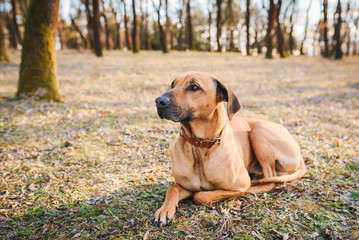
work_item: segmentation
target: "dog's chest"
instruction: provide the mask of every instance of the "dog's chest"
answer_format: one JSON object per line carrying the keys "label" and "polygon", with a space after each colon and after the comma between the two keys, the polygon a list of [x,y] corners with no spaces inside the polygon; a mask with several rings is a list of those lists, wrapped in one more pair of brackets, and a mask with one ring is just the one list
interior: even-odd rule
{"label": "dog's chest", "polygon": [[192,148],[189,155],[185,157],[188,159],[174,159],[173,164],[172,173],[177,183],[178,183],[185,188],[192,191],[211,190],[217,189],[219,186],[220,180],[216,179],[218,167],[216,163],[211,162],[210,159],[204,157],[204,153],[197,148]]}

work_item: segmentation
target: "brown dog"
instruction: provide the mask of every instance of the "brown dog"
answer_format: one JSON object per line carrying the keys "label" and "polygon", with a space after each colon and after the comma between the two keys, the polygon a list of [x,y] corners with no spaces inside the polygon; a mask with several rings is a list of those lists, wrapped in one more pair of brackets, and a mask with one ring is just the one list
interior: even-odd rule
{"label": "brown dog", "polygon": [[[172,165],[172,173],[176,183],[168,189],[164,203],[155,213],[155,224],[160,226],[169,224],[173,218],[179,201],[194,195],[194,201],[198,204],[209,204],[225,199],[240,196],[247,192],[256,193],[270,191],[275,187],[275,183],[280,183],[301,178],[305,171],[305,164],[296,141],[284,127],[278,124],[262,120],[247,118],[233,118],[233,116],[241,107],[233,92],[209,74],[193,72],[189,72],[180,76],[172,82],[171,90],[156,99],[156,104],[159,116],[181,124],[180,135],[171,153]],[[227,103],[227,115],[223,101]],[[254,175],[252,182],[249,174]]]}

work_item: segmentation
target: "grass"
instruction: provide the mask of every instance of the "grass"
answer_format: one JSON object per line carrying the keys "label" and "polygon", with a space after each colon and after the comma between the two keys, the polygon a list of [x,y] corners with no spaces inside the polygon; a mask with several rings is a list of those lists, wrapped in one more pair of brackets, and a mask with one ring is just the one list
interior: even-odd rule
{"label": "grass", "polygon": [[[90,52],[60,51],[57,58],[61,93],[67,103],[41,102],[30,100],[12,101],[17,85],[19,66],[19,52],[11,52],[14,63],[0,65],[0,133],[0,239],[177,239],[216,239],[221,238],[244,239],[353,239],[359,237],[359,183],[358,179],[359,133],[359,58],[346,58],[340,61],[336,61],[314,57],[294,57],[284,60],[278,59],[266,60],[262,57],[243,57],[237,54],[195,53],[172,53],[165,55],[158,52],[142,52],[137,55],[124,52],[106,52],[103,59],[95,58]],[[168,89],[171,82],[177,75],[190,70],[210,72],[215,75],[235,92],[244,108],[237,115],[266,119],[284,124],[300,143],[308,169],[303,179],[279,186],[273,191],[257,195],[251,195],[220,202],[210,207],[195,205],[191,199],[180,203],[173,225],[162,228],[154,227],[151,222],[154,212],[162,204],[167,189],[172,183],[169,149],[178,135],[178,125],[161,119],[157,116],[154,99]]]}

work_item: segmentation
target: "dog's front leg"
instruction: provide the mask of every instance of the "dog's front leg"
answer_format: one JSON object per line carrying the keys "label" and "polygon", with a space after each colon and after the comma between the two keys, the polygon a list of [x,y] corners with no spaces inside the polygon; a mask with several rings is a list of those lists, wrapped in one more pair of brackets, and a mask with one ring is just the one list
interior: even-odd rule
{"label": "dog's front leg", "polygon": [[156,211],[155,215],[154,224],[158,226],[167,225],[171,222],[173,218],[179,201],[187,198],[191,196],[193,193],[185,189],[178,184],[176,183],[168,189],[165,200],[162,206]]}
{"label": "dog's front leg", "polygon": [[247,189],[245,188],[237,188],[239,189],[231,190],[220,190],[208,191],[204,191],[196,192],[194,195],[194,200],[196,204],[204,204],[208,205],[225,199],[232,198],[244,195]]}

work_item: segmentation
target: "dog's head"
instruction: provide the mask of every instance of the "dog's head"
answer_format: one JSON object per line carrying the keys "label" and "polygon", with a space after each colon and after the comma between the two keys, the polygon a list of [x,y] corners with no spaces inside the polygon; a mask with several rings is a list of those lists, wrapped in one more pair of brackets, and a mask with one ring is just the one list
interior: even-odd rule
{"label": "dog's head", "polygon": [[205,73],[191,72],[187,72],[174,80],[171,85],[171,90],[165,93],[155,100],[157,108],[158,114],[161,118],[169,119],[175,122],[188,122],[196,119],[207,118],[214,110],[219,103],[223,102],[227,102],[227,110],[228,118],[231,120],[234,114],[239,110],[241,106],[238,100],[232,91],[211,75]]}

